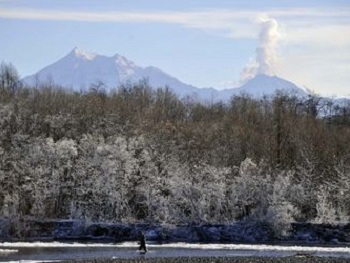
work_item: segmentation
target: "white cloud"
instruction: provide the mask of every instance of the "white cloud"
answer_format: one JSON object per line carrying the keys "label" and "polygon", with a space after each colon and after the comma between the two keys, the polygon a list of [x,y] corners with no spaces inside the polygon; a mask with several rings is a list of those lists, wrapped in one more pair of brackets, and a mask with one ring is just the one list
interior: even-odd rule
{"label": "white cloud", "polygon": [[324,25],[315,24],[317,25],[299,26],[290,26],[286,35],[286,41],[290,42],[291,44],[296,43],[302,43],[313,46],[328,47],[326,46],[343,47],[350,47],[350,24],[346,25],[339,24],[341,25],[334,24],[328,25],[322,24]]}
{"label": "white cloud", "polygon": [[[43,20],[64,21],[108,22],[121,23],[165,23],[178,24],[186,27],[207,30],[217,30],[223,32],[224,36],[235,38],[256,38],[258,29],[254,23],[257,17],[265,13],[283,24],[291,25],[289,32],[291,41],[312,41],[309,36],[311,31],[316,30],[320,33],[318,39],[326,39],[328,32],[340,42],[346,40],[347,44],[348,38],[344,36],[344,30],[348,30],[350,23],[350,8],[341,10],[317,10],[304,8],[280,9],[273,9],[267,12],[263,12],[256,10],[222,9],[213,9],[201,11],[175,12],[177,11],[139,12],[103,11],[105,12],[85,11],[55,10],[51,9],[0,8],[0,18],[11,19]],[[321,22],[331,19],[333,24],[325,24]]]}
{"label": "white cloud", "polygon": [[103,22],[126,23],[168,23],[181,25],[190,28],[195,28],[205,30],[217,30],[224,31],[227,36],[251,38],[255,36],[251,32],[252,27],[250,22],[257,15],[257,11],[241,11],[217,10],[205,11],[183,12],[173,12],[169,11],[153,12],[121,12],[114,11],[98,12],[76,11],[55,10],[33,9],[23,9],[0,8],[0,18],[13,19],[36,20],[67,21]]}
{"label": "white cloud", "polygon": [[209,31],[222,31],[223,35],[235,38],[253,38],[256,36],[251,32],[255,30],[250,21],[258,14],[254,11],[241,11],[217,10],[205,11],[183,12],[173,12],[169,11],[153,12],[121,12],[115,11],[97,12],[77,11],[55,10],[33,9],[23,9],[0,8],[0,18],[11,19],[34,20],[63,21],[107,22],[116,23],[162,23],[177,24],[186,27],[199,29]]}

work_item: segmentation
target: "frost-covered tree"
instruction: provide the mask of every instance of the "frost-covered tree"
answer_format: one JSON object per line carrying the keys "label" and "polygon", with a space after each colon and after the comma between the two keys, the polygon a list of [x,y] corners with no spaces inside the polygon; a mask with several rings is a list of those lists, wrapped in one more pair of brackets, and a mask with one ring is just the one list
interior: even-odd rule
{"label": "frost-covered tree", "polygon": [[19,75],[16,69],[11,63],[7,63],[1,62],[0,65],[0,98],[3,99],[12,94],[20,87]]}
{"label": "frost-covered tree", "polygon": [[232,195],[236,208],[237,217],[250,224],[253,222],[261,223],[269,225],[274,230],[274,235],[278,237],[286,235],[290,229],[292,223],[298,215],[299,211],[291,201],[289,200],[291,191],[293,191],[293,185],[291,182],[292,174],[279,174],[275,175],[268,171],[262,169],[249,159],[246,159],[240,166],[239,174],[231,190]]}
{"label": "frost-covered tree", "polygon": [[341,223],[346,223],[349,221],[349,217],[344,211],[341,207],[334,205],[330,199],[331,198],[330,189],[327,187],[321,187],[318,193],[317,197],[318,201],[316,205],[317,215],[317,216],[314,221],[314,222],[318,223],[329,224],[335,225]]}

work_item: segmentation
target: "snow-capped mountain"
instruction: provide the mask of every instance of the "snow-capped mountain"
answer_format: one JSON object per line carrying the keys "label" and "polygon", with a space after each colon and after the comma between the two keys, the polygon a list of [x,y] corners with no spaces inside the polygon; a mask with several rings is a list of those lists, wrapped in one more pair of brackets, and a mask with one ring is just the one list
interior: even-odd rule
{"label": "snow-capped mountain", "polygon": [[194,93],[198,90],[190,85],[183,83],[177,79],[154,67],[141,67],[124,57],[117,54],[111,57],[96,54],[84,51],[78,48],[74,48],[70,53],[58,61],[42,69],[34,75],[26,77],[22,80],[25,84],[32,85],[39,82],[44,83],[48,81],[52,81],[58,85],[76,90],[87,89],[92,85],[100,82],[104,84],[107,89],[119,87],[122,84],[129,83],[133,83],[146,78],[151,86],[155,88],[169,86],[180,96]]}
{"label": "snow-capped mountain", "polygon": [[240,87],[235,89],[235,94],[244,93],[254,96],[253,97],[271,96],[275,95],[277,91],[279,91],[289,95],[305,96],[309,93],[306,90],[297,86],[293,83],[289,81],[283,79],[276,76],[268,76],[263,74],[259,74]]}
{"label": "snow-capped mountain", "polygon": [[23,83],[29,85],[51,81],[58,85],[76,90],[87,89],[92,85],[100,82],[104,84],[107,89],[119,87],[121,84],[137,82],[142,79],[147,79],[150,85],[155,88],[168,86],[180,97],[190,96],[201,101],[211,102],[222,101],[227,101],[234,95],[248,94],[254,97],[269,96],[273,95],[279,90],[288,94],[295,94],[303,96],[307,94],[305,90],[288,81],[275,76],[258,75],[240,87],[222,90],[218,90],[211,88],[197,88],[191,85],[186,84],[155,67],[141,67],[124,57],[117,54],[111,57],[104,56],[89,52],[84,51],[78,48],[74,48],[70,53],[58,61],[44,68],[35,74],[24,78]]}

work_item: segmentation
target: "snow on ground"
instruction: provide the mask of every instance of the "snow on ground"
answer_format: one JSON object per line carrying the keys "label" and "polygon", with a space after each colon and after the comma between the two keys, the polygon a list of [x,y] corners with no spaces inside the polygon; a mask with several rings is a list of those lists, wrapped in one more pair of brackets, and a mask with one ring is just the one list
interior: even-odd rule
{"label": "snow on ground", "polygon": [[0,255],[3,254],[16,253],[19,251],[15,249],[0,249]]}
{"label": "snow on ground", "polygon": [[170,243],[172,244],[156,245],[147,245],[150,247],[155,247],[159,246],[173,248],[178,248],[201,249],[205,250],[212,249],[220,250],[218,249],[233,250],[245,250],[266,251],[280,251],[303,252],[331,252],[338,253],[336,252],[346,253],[350,253],[350,247],[327,247],[305,246],[271,245],[257,245],[235,244],[201,244],[179,243]]}
{"label": "snow on ground", "polygon": [[18,261],[6,261],[6,263],[37,263],[52,262],[60,262],[60,260],[54,260],[46,261],[30,260],[22,260]]}
{"label": "snow on ground", "polygon": [[38,263],[53,262],[60,262],[60,260],[53,260],[45,261],[29,260],[22,260],[18,261],[8,261],[5,263]]}
{"label": "snow on ground", "polygon": [[[179,248],[211,250],[244,250],[267,251],[279,251],[302,252],[315,252],[346,253],[350,253],[350,247],[328,247],[306,246],[278,245],[267,245],[233,244],[204,244],[182,243],[170,243],[168,244],[148,244],[148,247],[157,248]],[[120,247],[129,248],[138,247],[138,242],[126,242],[117,244],[109,243],[74,243],[52,242],[4,242],[0,243],[0,247],[7,248],[39,247],[105,247]],[[6,253],[2,251],[16,252],[18,250],[4,249],[0,249],[0,253]]]}
{"label": "snow on ground", "polygon": [[4,247],[8,248],[12,247],[16,248],[20,248],[41,247],[46,248],[49,247],[55,248],[66,247],[114,247],[117,245],[110,243],[80,243],[74,242],[70,243],[56,242],[2,242],[4,243],[0,243],[0,247]]}

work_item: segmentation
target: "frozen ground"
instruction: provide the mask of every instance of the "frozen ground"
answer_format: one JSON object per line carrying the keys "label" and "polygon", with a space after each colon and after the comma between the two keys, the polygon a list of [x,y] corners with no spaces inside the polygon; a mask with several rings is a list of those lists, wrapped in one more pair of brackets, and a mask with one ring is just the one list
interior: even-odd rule
{"label": "frozen ground", "polygon": [[[156,259],[170,259],[174,260],[177,258],[229,258],[233,259],[238,257],[243,258],[253,257],[264,258],[265,262],[269,257],[274,259],[296,257],[329,258],[346,260],[340,262],[350,262],[350,247],[327,247],[305,246],[259,245],[225,244],[197,244],[181,243],[159,244],[148,244],[149,251],[146,255],[142,256],[137,252],[138,243],[134,242],[128,242],[117,244],[108,243],[110,244],[92,243],[88,244],[78,243],[71,243],[51,242],[47,243],[41,242],[33,242],[29,243],[25,242],[11,243],[0,243],[0,262],[24,262],[65,261],[76,260],[93,262],[94,260],[110,262],[122,259],[133,259],[152,260],[152,262],[164,262],[162,261],[154,261]],[[240,261],[231,261],[234,262],[242,262]]]}

